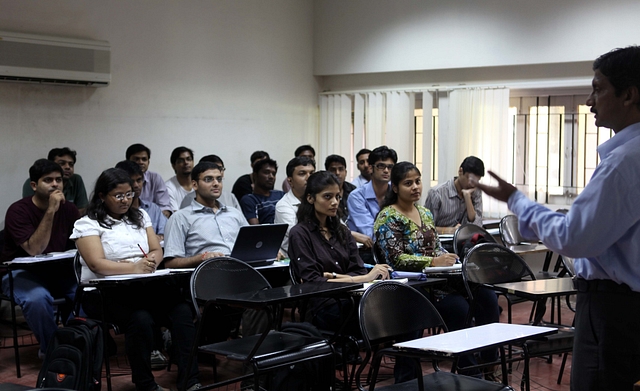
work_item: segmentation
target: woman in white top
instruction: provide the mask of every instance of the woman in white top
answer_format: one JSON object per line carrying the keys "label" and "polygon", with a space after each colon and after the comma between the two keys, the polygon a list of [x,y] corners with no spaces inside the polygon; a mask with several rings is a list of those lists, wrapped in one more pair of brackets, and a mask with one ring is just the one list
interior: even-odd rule
{"label": "woman in white top", "polygon": [[[94,192],[87,210],[87,215],[76,222],[71,239],[75,239],[83,264],[82,279],[101,278],[108,275],[153,273],[162,260],[163,253],[146,212],[131,206],[134,194],[130,177],[124,170],[112,168],[104,171],[97,179]],[[195,334],[192,311],[176,285],[170,279],[157,279],[146,282],[136,282],[110,289],[103,289],[105,314],[108,320],[118,325],[125,332],[125,344],[132,371],[132,380],[138,391],[163,391],[162,387],[156,384],[150,367],[150,356],[154,346],[154,327],[167,326],[172,330],[173,341],[178,357],[178,385],[182,385],[186,375],[188,389],[199,387],[197,362],[187,371],[186,366]],[[100,316],[95,310],[88,306],[84,308],[89,315]]]}

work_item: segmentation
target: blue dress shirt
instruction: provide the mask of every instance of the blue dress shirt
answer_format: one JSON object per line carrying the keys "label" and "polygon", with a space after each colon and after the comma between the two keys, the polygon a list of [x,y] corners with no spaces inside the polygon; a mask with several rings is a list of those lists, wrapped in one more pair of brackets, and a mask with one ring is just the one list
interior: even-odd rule
{"label": "blue dress shirt", "polygon": [[595,170],[589,183],[575,201],[567,215],[555,212],[530,200],[520,191],[513,193],[508,201],[509,209],[518,216],[520,232],[526,237],[535,237],[541,239],[546,246],[556,252],[576,259],[574,263],[577,276],[588,280],[607,279],[629,285],[636,293],[640,291],[640,123],[636,123],[620,131],[612,138],[598,147],[601,162]]}
{"label": "blue dress shirt", "polygon": [[373,226],[377,215],[380,209],[373,187],[372,182],[368,182],[363,186],[357,188],[350,193],[347,201],[347,205],[349,212],[349,216],[347,222],[349,229],[367,235],[373,239]]}

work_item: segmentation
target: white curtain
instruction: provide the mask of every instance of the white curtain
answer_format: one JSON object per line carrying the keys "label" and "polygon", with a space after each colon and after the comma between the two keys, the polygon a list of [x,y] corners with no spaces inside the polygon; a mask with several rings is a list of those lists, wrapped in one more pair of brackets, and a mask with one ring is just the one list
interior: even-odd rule
{"label": "white curtain", "polygon": [[[508,130],[509,89],[475,89],[465,90],[461,89],[452,91],[449,95],[449,106],[446,120],[448,124],[447,135],[440,133],[441,142],[447,143],[447,151],[453,152],[444,157],[441,150],[439,154],[440,169],[445,161],[447,173],[439,172],[439,182],[443,182],[457,174],[458,167],[464,158],[471,155],[476,156],[484,161],[485,169],[490,169],[505,178],[511,178],[512,172],[512,135]],[[499,217],[508,213],[506,204],[484,195],[483,199],[484,217]],[[483,179],[484,183],[496,184],[487,173]],[[446,119],[441,116],[440,124]]]}
{"label": "white curtain", "polygon": [[[338,94],[334,95],[320,95],[320,138],[319,153],[317,158],[317,162],[324,162],[325,157],[331,154],[337,154],[343,156],[348,161],[348,157],[352,154],[351,141],[352,117],[352,102],[353,96],[346,94]],[[318,170],[323,168],[319,165]]]}
{"label": "white curtain", "polygon": [[398,161],[409,161],[414,162],[415,138],[415,94],[411,92],[396,91],[386,93],[386,131],[385,144],[390,148],[394,149],[398,156]]}

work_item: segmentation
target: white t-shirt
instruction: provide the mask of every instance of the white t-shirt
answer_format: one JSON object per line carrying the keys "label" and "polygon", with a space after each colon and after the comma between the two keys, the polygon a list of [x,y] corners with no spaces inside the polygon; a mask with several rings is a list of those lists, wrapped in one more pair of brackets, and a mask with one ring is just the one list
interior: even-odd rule
{"label": "white t-shirt", "polygon": [[[121,220],[115,220],[108,216],[106,218],[115,223],[110,229],[102,227],[97,221],[85,216],[75,222],[74,228],[70,238],[74,239],[91,236],[99,236],[103,247],[105,258],[112,261],[129,260],[136,261],[143,257],[143,255],[138,245],[147,253],[149,252],[148,238],[146,228],[152,226],[149,216],[144,210],[140,210],[143,215],[143,228],[138,228]],[[95,274],[89,269],[84,260],[81,256],[82,272],[81,277],[82,281],[104,277],[103,275]]]}
{"label": "white t-shirt", "polygon": [[175,212],[181,208],[181,204],[183,200],[187,194],[193,193],[193,190],[187,192],[179,183],[176,176],[174,176],[165,182],[169,195],[170,201],[170,205],[173,212]]}

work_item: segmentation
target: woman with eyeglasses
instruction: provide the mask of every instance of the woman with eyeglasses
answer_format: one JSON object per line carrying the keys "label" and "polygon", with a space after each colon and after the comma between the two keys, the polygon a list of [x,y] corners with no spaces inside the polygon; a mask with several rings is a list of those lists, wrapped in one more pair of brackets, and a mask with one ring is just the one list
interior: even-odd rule
{"label": "woman with eyeglasses", "polygon": [[[409,162],[400,162],[391,169],[391,186],[382,204],[374,225],[376,245],[384,259],[379,261],[389,263],[395,270],[408,271],[421,271],[432,266],[452,266],[457,260],[459,256],[449,253],[441,247],[439,238],[435,228],[433,216],[430,211],[419,204],[422,193],[421,173],[415,165]],[[442,316],[449,330],[453,331],[466,327],[467,316],[469,305],[465,297],[466,293],[461,281],[450,280],[449,284],[442,289],[436,291],[434,305]],[[473,310],[476,325],[499,322],[499,309],[495,292],[482,287],[476,294],[477,305]],[[483,362],[496,362],[498,350],[490,349],[479,354]],[[473,355],[460,357],[459,368],[477,364]],[[466,374],[479,375],[477,371]],[[485,377],[490,378],[492,373],[488,373]]]}
{"label": "woman with eyeglasses", "polygon": [[[132,206],[133,198],[132,181],[128,173],[122,169],[113,168],[103,171],[97,180],[86,216],[76,221],[72,235],[81,256],[82,280],[101,278],[109,275],[153,273],[162,261],[163,253],[147,213]],[[151,352],[154,348],[154,327],[165,326],[172,330],[172,336],[178,358],[178,385],[182,385],[186,375],[188,388],[199,386],[197,364],[187,371],[186,366],[195,334],[192,311],[176,285],[166,278],[146,282],[140,281],[110,289],[106,288],[100,289],[105,296],[104,309],[90,301],[83,302],[85,311],[92,317],[100,318],[100,309],[105,312],[106,319],[120,327],[125,332],[125,345],[132,371],[132,380],[138,391],[164,390],[155,382],[150,365]]]}

